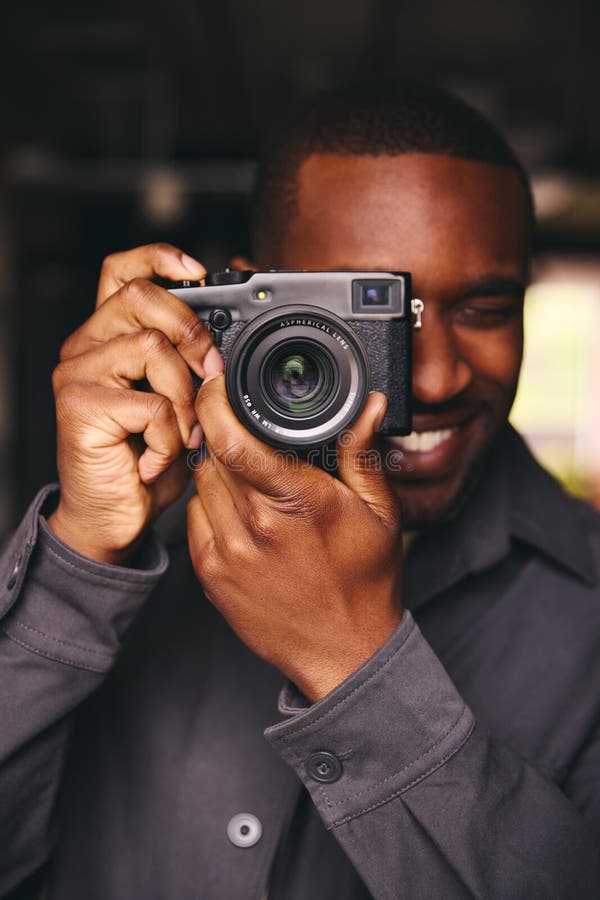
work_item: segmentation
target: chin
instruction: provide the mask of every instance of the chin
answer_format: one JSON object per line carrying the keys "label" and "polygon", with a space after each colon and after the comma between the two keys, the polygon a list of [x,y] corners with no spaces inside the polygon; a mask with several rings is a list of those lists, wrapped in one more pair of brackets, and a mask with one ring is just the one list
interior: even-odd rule
{"label": "chin", "polygon": [[441,490],[437,487],[428,489],[421,483],[413,490],[404,482],[394,482],[393,487],[401,502],[402,510],[402,530],[417,531],[437,525],[450,520],[458,514],[468,494],[470,485],[463,484],[456,490]]}
{"label": "chin", "polygon": [[470,464],[461,466],[445,477],[436,479],[416,478],[412,479],[405,474],[400,477],[398,473],[389,472],[391,484],[401,502],[403,530],[417,531],[450,521],[458,515],[479,480],[487,454],[488,445]]}

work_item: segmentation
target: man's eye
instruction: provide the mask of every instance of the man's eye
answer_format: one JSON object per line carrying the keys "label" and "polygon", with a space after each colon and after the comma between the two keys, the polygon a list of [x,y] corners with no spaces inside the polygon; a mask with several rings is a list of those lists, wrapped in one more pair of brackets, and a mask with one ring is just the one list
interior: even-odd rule
{"label": "man's eye", "polygon": [[474,303],[469,303],[456,308],[454,312],[454,319],[460,324],[478,328],[489,328],[500,327],[519,313],[520,305],[513,303],[496,304]]}

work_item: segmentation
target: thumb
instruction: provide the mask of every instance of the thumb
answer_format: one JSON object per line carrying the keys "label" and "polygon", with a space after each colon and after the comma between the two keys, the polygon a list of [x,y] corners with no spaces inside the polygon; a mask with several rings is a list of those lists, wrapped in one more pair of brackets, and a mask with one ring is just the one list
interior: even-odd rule
{"label": "thumb", "polygon": [[382,422],[387,409],[387,398],[381,392],[371,392],[361,414],[352,427],[342,434],[338,440],[337,448],[338,478],[356,494],[387,524],[396,525],[399,520],[399,505],[398,500],[388,480],[382,456],[376,445],[376,433]]}

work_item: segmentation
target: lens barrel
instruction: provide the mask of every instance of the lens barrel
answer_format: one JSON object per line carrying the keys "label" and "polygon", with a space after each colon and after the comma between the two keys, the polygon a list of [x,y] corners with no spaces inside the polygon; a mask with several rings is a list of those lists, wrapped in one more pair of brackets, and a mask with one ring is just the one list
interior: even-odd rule
{"label": "lens barrel", "polygon": [[319,447],[333,440],[358,417],[367,399],[370,382],[370,370],[368,356],[360,340],[348,323],[329,311],[310,305],[289,305],[270,310],[250,321],[235,340],[228,357],[226,369],[226,386],[232,407],[243,424],[263,440],[282,449]]}

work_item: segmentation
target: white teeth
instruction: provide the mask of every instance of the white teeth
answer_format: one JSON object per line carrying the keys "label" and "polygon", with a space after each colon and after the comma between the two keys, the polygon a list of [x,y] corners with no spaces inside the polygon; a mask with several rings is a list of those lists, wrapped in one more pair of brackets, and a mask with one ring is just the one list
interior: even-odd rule
{"label": "white teeth", "polygon": [[413,432],[407,436],[397,438],[399,445],[408,452],[427,452],[432,450],[439,445],[450,438],[457,428],[450,428],[437,430],[421,432]]}

